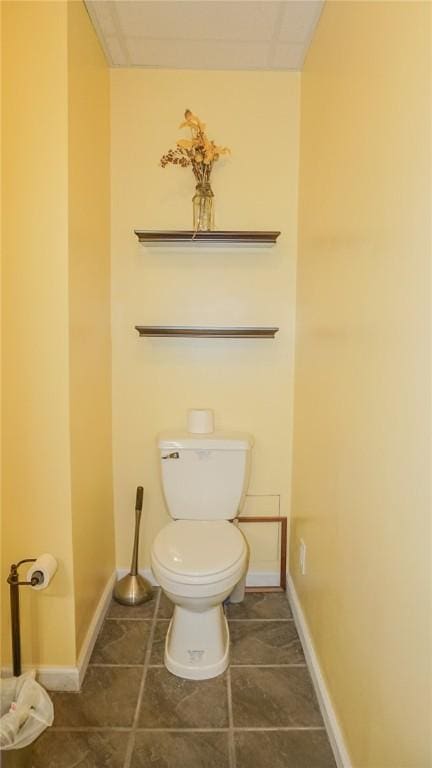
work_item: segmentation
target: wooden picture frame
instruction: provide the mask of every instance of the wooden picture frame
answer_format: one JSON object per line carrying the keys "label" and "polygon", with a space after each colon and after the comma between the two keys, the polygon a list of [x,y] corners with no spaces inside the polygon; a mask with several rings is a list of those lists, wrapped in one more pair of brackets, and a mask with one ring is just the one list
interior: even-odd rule
{"label": "wooden picture frame", "polygon": [[268,586],[262,586],[246,587],[246,592],[285,592],[287,579],[286,573],[287,557],[287,516],[241,516],[237,518],[239,523],[278,523],[281,527],[280,565],[280,579],[279,586],[270,587]]}

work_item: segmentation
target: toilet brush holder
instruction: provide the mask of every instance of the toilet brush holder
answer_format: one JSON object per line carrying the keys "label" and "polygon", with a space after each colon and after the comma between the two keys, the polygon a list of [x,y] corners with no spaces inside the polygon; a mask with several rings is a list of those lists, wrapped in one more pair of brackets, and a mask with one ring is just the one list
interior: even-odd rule
{"label": "toilet brush holder", "polygon": [[141,604],[151,599],[153,593],[153,589],[149,581],[143,577],[138,572],[138,562],[139,534],[143,501],[143,487],[139,486],[136,493],[135,516],[135,526],[134,541],[131,568],[130,572],[116,583],[113,593],[114,599],[121,604],[132,606]]}

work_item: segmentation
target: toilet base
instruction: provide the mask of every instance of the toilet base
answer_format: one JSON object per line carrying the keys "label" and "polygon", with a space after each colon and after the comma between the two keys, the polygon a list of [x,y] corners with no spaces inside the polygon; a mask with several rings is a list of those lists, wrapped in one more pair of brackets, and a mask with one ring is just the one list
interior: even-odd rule
{"label": "toilet base", "polygon": [[167,669],[173,674],[182,678],[194,680],[210,679],[223,673],[229,664],[229,631],[227,622],[221,604],[206,611],[200,612],[193,612],[179,606],[175,607],[166,638],[164,659]]}

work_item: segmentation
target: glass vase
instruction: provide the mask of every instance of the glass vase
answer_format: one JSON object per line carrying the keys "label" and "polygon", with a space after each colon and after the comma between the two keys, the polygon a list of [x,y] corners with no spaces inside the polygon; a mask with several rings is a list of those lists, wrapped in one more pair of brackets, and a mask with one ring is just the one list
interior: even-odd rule
{"label": "glass vase", "polygon": [[214,230],[214,209],[213,200],[214,196],[209,182],[199,183],[196,186],[196,192],[192,199],[193,205],[193,227],[195,232],[200,231],[210,231]]}

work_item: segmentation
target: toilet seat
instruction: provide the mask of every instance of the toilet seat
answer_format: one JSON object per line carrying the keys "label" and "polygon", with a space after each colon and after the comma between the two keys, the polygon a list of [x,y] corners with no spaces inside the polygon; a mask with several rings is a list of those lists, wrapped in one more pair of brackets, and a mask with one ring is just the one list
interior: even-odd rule
{"label": "toilet seat", "polygon": [[152,551],[152,561],[170,580],[187,584],[208,584],[218,582],[229,577],[243,565],[247,550],[245,540],[238,527],[225,520],[210,521],[178,520],[170,523],[161,530],[154,540]]}

